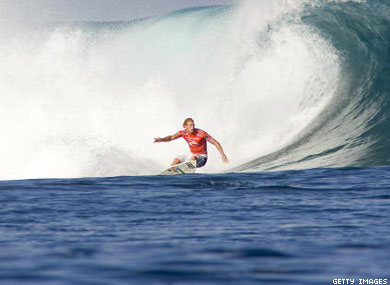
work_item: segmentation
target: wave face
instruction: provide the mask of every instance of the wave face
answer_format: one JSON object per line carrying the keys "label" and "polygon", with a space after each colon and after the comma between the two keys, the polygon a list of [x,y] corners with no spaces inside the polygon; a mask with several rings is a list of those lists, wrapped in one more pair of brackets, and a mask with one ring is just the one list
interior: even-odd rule
{"label": "wave face", "polygon": [[[0,144],[0,179],[132,175],[154,173],[168,164],[174,155],[187,151],[187,146],[181,140],[165,144],[152,144],[153,137],[176,133],[185,117],[193,117],[199,128],[205,129],[222,143],[232,162],[230,166],[236,171],[257,171],[335,166],[386,165],[390,162],[389,93],[389,8],[385,1],[359,2],[281,1],[245,1],[236,7],[209,7],[184,10],[158,17],[131,22],[54,24],[20,28],[1,21],[0,72],[0,124],[3,134]],[[203,171],[210,172],[226,171],[216,150],[210,149],[210,161]]]}
{"label": "wave face", "polygon": [[303,23],[316,29],[337,51],[341,70],[338,76],[338,87],[335,95],[332,100],[307,129],[289,145],[272,154],[255,159],[238,168],[242,170],[251,170],[292,169],[318,167],[331,167],[381,165],[388,165],[390,161],[390,129],[389,125],[390,105],[390,86],[388,78],[390,78],[390,60],[389,56],[390,44],[390,30],[389,5],[382,1],[369,1],[361,3],[352,2],[342,3],[332,2],[325,5],[307,7],[301,14],[301,19]]}

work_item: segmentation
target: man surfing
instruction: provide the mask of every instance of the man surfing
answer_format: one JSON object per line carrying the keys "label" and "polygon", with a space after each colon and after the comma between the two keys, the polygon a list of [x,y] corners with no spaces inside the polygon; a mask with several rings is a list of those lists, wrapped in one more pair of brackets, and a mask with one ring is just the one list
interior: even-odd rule
{"label": "man surfing", "polygon": [[[162,138],[159,137],[154,139],[154,143],[161,142],[168,142],[177,139],[181,137],[185,139],[189,145],[190,150],[192,154],[190,161],[196,161],[196,167],[199,168],[204,166],[207,162],[208,155],[207,150],[207,142],[211,143],[217,148],[220,153],[222,157],[223,162],[228,163],[229,161],[222,148],[219,142],[213,138],[206,132],[200,129],[195,128],[195,124],[193,118],[186,118],[183,124],[184,130],[182,130],[173,135]],[[185,156],[179,156],[174,159],[171,165],[175,165],[186,161]]]}

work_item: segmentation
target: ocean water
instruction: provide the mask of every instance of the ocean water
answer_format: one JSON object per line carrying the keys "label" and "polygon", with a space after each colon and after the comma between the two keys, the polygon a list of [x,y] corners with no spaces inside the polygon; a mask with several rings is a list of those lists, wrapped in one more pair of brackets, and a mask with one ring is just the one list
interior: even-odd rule
{"label": "ocean water", "polygon": [[[390,6],[388,1],[376,0],[366,1],[242,0],[237,5],[193,8],[151,18],[127,22],[28,23],[0,20],[0,27],[0,191],[0,284],[335,284],[335,279],[374,280],[390,283],[390,80]],[[163,177],[155,174],[166,168],[175,156],[189,151],[182,139],[166,144],[154,144],[152,138],[176,133],[185,117],[194,117],[196,125],[221,142],[231,162],[224,166],[217,151],[211,146],[207,165],[194,175]]]}
{"label": "ocean water", "polygon": [[126,177],[6,181],[0,182],[0,233],[0,280],[2,284],[332,284],[334,278],[355,278],[357,284],[359,279],[389,279],[390,243],[390,167],[363,167],[356,168],[320,169],[263,173],[197,174],[177,177],[141,176]]}

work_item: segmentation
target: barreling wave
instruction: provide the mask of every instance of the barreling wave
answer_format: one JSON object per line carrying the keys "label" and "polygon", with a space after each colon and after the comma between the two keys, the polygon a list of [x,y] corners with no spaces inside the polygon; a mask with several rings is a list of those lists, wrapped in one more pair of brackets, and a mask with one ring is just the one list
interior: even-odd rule
{"label": "barreling wave", "polygon": [[301,16],[302,21],[307,25],[315,27],[323,37],[327,39],[337,51],[341,60],[341,77],[342,83],[335,96],[331,102],[308,128],[293,142],[284,148],[265,156],[257,158],[239,167],[238,170],[256,170],[289,169],[316,167],[333,167],[379,165],[388,165],[390,161],[390,86],[389,82],[390,72],[389,42],[390,38],[390,6],[383,1],[369,1],[361,3],[351,2],[342,3],[332,2],[317,6],[306,6]]}
{"label": "barreling wave", "polygon": [[280,1],[245,1],[237,7],[208,7],[183,10],[166,15],[132,22],[53,24],[16,29],[1,21],[0,37],[3,43],[0,48],[0,126],[4,134],[0,146],[0,179],[129,175],[154,173],[168,163],[175,154],[186,151],[185,143],[153,144],[152,137],[176,132],[183,118],[193,116],[198,126],[205,129],[221,141],[230,157],[232,165],[224,168],[216,151],[212,149],[206,172],[254,171],[363,165],[386,165],[390,163],[389,90],[389,8],[385,1],[351,2],[341,1]]}

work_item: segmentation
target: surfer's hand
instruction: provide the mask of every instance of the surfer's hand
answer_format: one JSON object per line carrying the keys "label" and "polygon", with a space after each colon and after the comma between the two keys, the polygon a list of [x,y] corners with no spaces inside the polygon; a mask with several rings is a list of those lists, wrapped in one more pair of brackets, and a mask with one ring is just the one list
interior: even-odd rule
{"label": "surfer's hand", "polygon": [[222,154],[222,159],[224,163],[229,163],[229,160],[225,154]]}
{"label": "surfer's hand", "polygon": [[154,143],[160,142],[163,140],[160,138],[154,138]]}

